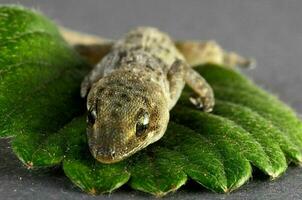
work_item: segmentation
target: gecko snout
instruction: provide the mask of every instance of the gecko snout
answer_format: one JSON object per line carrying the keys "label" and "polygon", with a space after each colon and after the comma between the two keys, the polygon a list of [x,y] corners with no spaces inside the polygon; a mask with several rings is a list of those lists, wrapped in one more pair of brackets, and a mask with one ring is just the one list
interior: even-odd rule
{"label": "gecko snout", "polygon": [[125,135],[126,135],[125,132],[117,128],[116,129],[118,130],[112,130],[112,128],[109,128],[105,126],[102,126],[102,128],[91,129],[88,133],[88,140],[90,151],[94,158],[97,160],[102,163],[114,163],[123,160],[127,154],[128,147],[127,142]]}
{"label": "gecko snout", "polygon": [[116,155],[115,148],[103,147],[99,147],[97,148],[91,148],[92,152],[91,152],[94,158],[95,158],[99,161],[103,163],[112,163],[116,161]]}
{"label": "gecko snout", "polygon": [[93,157],[97,160],[102,163],[114,163],[119,161],[123,159],[123,157],[119,157],[114,148],[105,148],[101,147],[97,149],[96,149],[93,151],[92,152]]}

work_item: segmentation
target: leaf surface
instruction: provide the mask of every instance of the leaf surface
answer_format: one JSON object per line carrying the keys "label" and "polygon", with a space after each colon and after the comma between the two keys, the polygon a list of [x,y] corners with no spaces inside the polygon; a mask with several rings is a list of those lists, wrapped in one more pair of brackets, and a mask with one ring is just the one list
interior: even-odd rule
{"label": "leaf surface", "polygon": [[15,136],[12,140],[12,144],[13,150],[28,168],[32,168],[34,164],[40,167],[45,166],[52,166],[60,163],[63,159],[64,153],[61,147],[61,140],[56,140],[59,130],[76,115],[84,111],[84,103],[79,96],[79,85],[83,77],[89,69],[88,65],[84,62],[74,50],[62,39],[55,25],[39,13],[28,10],[18,6],[1,6],[0,11],[0,118],[0,137],[10,137]]}

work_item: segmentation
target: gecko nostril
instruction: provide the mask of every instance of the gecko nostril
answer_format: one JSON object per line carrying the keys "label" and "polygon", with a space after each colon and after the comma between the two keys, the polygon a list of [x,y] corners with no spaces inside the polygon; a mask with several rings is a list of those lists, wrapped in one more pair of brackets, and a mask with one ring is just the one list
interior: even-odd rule
{"label": "gecko nostril", "polygon": [[106,147],[100,147],[102,148],[98,148],[97,153],[99,155],[107,157],[115,157],[116,155],[115,149],[114,148]]}

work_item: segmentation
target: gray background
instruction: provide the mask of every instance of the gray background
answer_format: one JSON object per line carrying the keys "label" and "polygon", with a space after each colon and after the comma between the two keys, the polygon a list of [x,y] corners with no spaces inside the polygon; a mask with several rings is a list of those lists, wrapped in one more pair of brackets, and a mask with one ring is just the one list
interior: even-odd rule
{"label": "gray background", "polygon": [[[301,93],[302,79],[302,1],[296,0],[209,0],[203,1],[199,0],[119,0],[64,0],[30,0],[10,1],[0,0],[0,3],[18,3],[39,9],[57,22],[70,28],[112,38],[117,38],[130,29],[139,25],[146,25],[155,26],[169,33],[179,39],[199,39],[203,40],[214,39],[227,49],[239,52],[244,55],[254,57],[258,64],[257,68],[246,72],[259,84],[274,93],[297,110],[302,114],[302,97]],[[10,151],[8,141],[1,141],[0,146],[0,199],[110,199],[131,198],[136,199],[153,197],[139,192],[135,192],[128,188],[124,187],[110,195],[104,195],[93,197],[82,193],[73,186],[60,170],[53,172],[31,173],[24,169]],[[214,194],[197,185],[191,184],[168,196],[167,199],[290,199],[302,199],[302,176],[301,169],[292,166],[285,175],[276,181],[272,182],[255,178],[240,189],[228,195],[222,195]]]}

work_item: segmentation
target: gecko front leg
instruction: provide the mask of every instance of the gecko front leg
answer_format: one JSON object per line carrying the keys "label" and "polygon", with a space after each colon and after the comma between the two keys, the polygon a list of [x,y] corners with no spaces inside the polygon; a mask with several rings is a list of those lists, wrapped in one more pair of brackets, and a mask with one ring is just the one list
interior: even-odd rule
{"label": "gecko front leg", "polygon": [[169,87],[170,97],[169,110],[171,110],[177,102],[183,90],[185,83],[185,78],[184,80],[186,69],[186,67],[183,61],[179,60],[176,60],[172,65],[168,72],[167,77],[167,78],[169,82]]}
{"label": "gecko front leg", "polygon": [[206,112],[211,112],[213,109],[215,103],[214,94],[214,93],[211,87],[203,77],[192,68],[188,67],[186,71],[185,78],[186,83],[192,88],[195,93],[195,95],[191,96],[190,99],[191,103],[193,103],[196,107],[200,109],[201,108]]}
{"label": "gecko front leg", "polygon": [[106,66],[111,64],[117,59],[113,59],[116,57],[115,54],[108,54],[110,51],[112,47],[112,43],[103,43],[105,44],[87,45],[76,45],[75,48],[79,54],[85,58],[92,65],[94,65],[94,67],[88,75],[86,75],[86,76],[82,82],[81,87],[81,96],[84,97],[87,95],[90,89],[93,84],[94,83],[104,76],[104,73]]}
{"label": "gecko front leg", "polygon": [[170,98],[171,102],[170,105],[170,109],[175,105],[181,93],[185,82],[192,88],[195,93],[189,100],[198,108],[202,108],[206,112],[211,112],[215,104],[214,95],[213,91],[211,87],[204,78],[193,69],[184,62],[180,60],[178,60],[173,63],[168,73],[168,79],[170,86]]}
{"label": "gecko front leg", "polygon": [[[106,54],[103,54],[100,59],[103,59],[101,58],[105,57],[105,59],[101,61],[98,61],[98,62],[90,72],[88,75],[86,75],[81,84],[81,97],[83,97],[84,98],[88,93],[93,84],[94,83],[104,76],[104,72],[106,65],[109,62],[107,61],[109,56],[103,56]],[[89,60],[94,60],[96,54],[90,54],[91,46],[82,46],[82,48],[79,48],[78,51],[79,53],[79,49],[81,49],[82,53],[81,55],[85,55],[88,61]],[[96,55],[100,56],[100,54],[98,54]],[[93,64],[93,62],[91,62],[89,63]]]}

